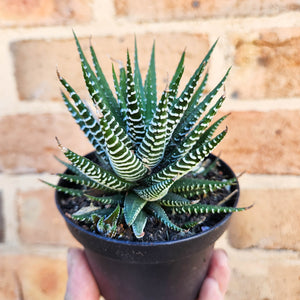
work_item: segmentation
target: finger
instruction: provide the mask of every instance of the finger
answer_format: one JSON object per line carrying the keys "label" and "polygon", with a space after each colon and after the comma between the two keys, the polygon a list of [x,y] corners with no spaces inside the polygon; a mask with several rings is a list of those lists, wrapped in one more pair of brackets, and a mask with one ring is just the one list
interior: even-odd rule
{"label": "finger", "polygon": [[219,288],[219,284],[218,283],[215,279],[208,277],[204,280],[198,299],[199,300],[223,300],[224,298]]}
{"label": "finger", "polygon": [[69,274],[67,285],[65,300],[80,300],[84,299],[97,300],[99,299],[100,295],[97,285],[88,265],[85,255],[83,250],[75,248],[71,248],[68,252],[68,276]]}
{"label": "finger", "polygon": [[226,253],[225,251],[221,249],[216,249],[213,253],[211,260],[209,269],[208,274],[207,276],[213,279],[218,283],[220,292],[224,295],[227,289],[230,277],[230,270],[228,262],[228,258]]}

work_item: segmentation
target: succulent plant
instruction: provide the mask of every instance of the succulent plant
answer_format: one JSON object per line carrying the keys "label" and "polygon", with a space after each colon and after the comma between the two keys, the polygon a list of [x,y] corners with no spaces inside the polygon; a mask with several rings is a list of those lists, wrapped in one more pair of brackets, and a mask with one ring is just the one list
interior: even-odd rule
{"label": "succulent plant", "polygon": [[[77,38],[74,34],[81,61],[83,75],[93,106],[79,96],[65,79],[58,72],[58,78],[70,97],[62,92],[64,103],[81,129],[95,148],[95,160],[79,155],[58,143],[69,163],[59,160],[69,169],[70,173],[58,174],[64,181],[75,183],[77,188],[46,183],[58,190],[73,197],[85,197],[91,204],[72,213],[72,218],[85,224],[92,230],[111,237],[115,237],[119,226],[131,228],[137,238],[143,237],[145,226],[149,217],[157,219],[168,227],[176,231],[184,231],[200,223],[204,213],[231,213],[246,209],[224,206],[224,201],[216,205],[202,204],[201,196],[214,193],[236,183],[235,177],[219,180],[205,179],[204,175],[212,165],[202,163],[205,159],[225,137],[227,128],[214,136],[215,131],[227,116],[221,117],[211,125],[209,125],[226,98],[223,94],[213,103],[212,102],[228,76],[229,69],[216,87],[203,97],[203,92],[206,85],[208,74],[204,72],[212,52],[217,42],[215,42],[182,91],[178,92],[180,82],[184,69],[185,50],[182,54],[174,75],[160,97],[157,97],[155,61],[155,44],[153,44],[150,62],[146,77],[143,83],[139,67],[137,46],[135,40],[134,71],[128,50],[126,70],[121,64],[118,78],[113,64],[112,69],[115,96],[102,71],[92,45],[90,49],[94,68],[88,63]],[[195,214],[197,218],[180,226],[171,221],[170,214]]]}

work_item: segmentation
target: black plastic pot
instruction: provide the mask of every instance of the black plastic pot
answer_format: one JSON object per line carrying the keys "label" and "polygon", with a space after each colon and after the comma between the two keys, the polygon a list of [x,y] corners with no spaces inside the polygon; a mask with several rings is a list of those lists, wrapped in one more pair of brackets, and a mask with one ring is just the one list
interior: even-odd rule
{"label": "black plastic pot", "polygon": [[[84,247],[87,258],[102,295],[108,300],[195,300],[207,272],[215,241],[221,236],[228,226],[230,214],[225,215],[215,226],[204,232],[188,238],[176,241],[149,243],[122,241],[104,237],[88,231],[77,225],[65,215],[60,206],[61,199],[65,195],[56,191],[55,197],[57,206],[64,218],[71,233]],[[231,177],[236,176],[226,163],[220,160],[223,172]],[[231,188],[238,191],[232,198],[230,205],[236,206],[239,198],[239,186],[238,184]],[[61,180],[58,185],[69,185]]]}

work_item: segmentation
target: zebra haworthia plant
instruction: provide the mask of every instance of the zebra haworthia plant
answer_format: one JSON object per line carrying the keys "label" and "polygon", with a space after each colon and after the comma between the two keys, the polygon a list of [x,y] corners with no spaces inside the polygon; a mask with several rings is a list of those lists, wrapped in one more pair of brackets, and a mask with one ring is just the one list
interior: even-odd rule
{"label": "zebra haworthia plant", "polygon": [[[93,104],[92,107],[78,95],[68,82],[58,73],[59,79],[69,96],[62,92],[63,100],[76,122],[94,147],[96,160],[91,160],[76,153],[58,143],[62,151],[70,163],[61,162],[69,169],[70,173],[58,174],[64,181],[75,183],[77,188],[47,184],[72,197],[84,197],[92,203],[72,214],[72,218],[85,223],[94,231],[113,237],[117,234],[119,226],[132,228],[134,235],[138,238],[143,237],[145,226],[149,217],[154,217],[175,231],[187,230],[201,222],[203,213],[230,213],[246,209],[217,205],[209,205],[201,203],[200,199],[205,195],[227,187],[235,183],[235,179],[209,180],[198,176],[203,170],[203,161],[222,140],[226,134],[227,128],[213,137],[216,130],[226,116],[222,117],[210,126],[210,123],[225,99],[224,95],[212,103],[228,75],[228,70],[217,86],[204,97],[202,97],[207,80],[206,67],[216,42],[211,48],[180,94],[178,90],[184,67],[185,51],[181,57],[174,75],[158,100],[156,88],[155,51],[154,44],[146,77],[143,84],[139,67],[137,46],[135,42],[134,69],[128,51],[126,69],[121,64],[118,77],[113,66],[112,70],[115,95],[110,88],[97,59],[94,49],[90,46],[93,67],[88,63],[77,38],[74,34],[81,61],[83,76]],[[170,214],[190,213],[200,215],[196,221],[179,225],[170,220]]]}

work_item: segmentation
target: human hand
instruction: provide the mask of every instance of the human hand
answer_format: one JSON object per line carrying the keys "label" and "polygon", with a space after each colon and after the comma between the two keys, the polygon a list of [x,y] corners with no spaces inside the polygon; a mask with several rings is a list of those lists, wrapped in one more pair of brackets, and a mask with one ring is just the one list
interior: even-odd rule
{"label": "human hand", "polygon": [[[68,253],[68,279],[65,300],[83,300],[87,299],[92,300],[99,300],[100,294],[95,280],[88,265],[83,249],[71,248]],[[230,272],[227,256],[224,250],[219,249],[214,251],[211,260],[207,276],[204,281],[199,295],[198,300],[223,300],[229,282]]]}
{"label": "human hand", "polygon": [[230,277],[230,270],[228,262],[228,258],[226,252],[221,249],[217,249],[213,252],[210,264],[209,269],[206,277],[200,290],[198,300],[223,300],[227,289]]}

